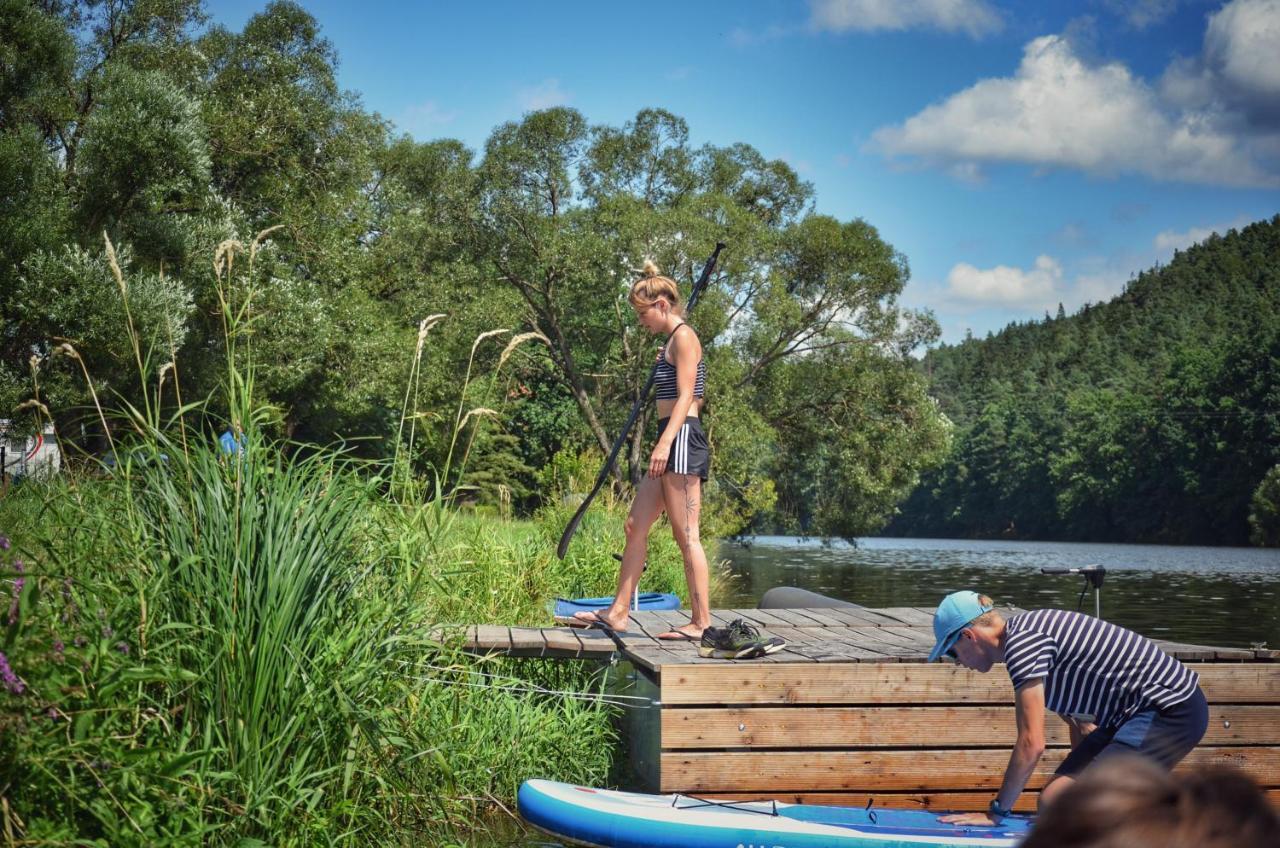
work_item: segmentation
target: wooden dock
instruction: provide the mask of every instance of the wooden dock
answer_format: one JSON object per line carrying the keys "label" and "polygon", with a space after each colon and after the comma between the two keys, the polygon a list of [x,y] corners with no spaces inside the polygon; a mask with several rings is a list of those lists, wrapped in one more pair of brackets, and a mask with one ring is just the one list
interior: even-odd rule
{"label": "wooden dock", "polygon": [[[702,659],[693,643],[659,642],[655,635],[689,620],[685,611],[634,613],[630,631],[612,636],[600,630],[472,626],[465,633],[467,648],[478,653],[586,659],[620,656],[636,668],[631,694],[647,698],[650,706],[628,710],[627,723],[633,765],[648,790],[740,799],[770,798],[813,803],[923,807],[938,809],[984,809],[998,787],[1015,737],[1011,685],[1000,668],[979,675],[948,661],[930,664],[932,608],[849,608],[778,610],[718,610],[712,614],[718,625],[740,617],[787,641],[786,649],[769,657],[739,661]],[[1196,669],[1211,706],[1207,737],[1181,767],[1225,763],[1245,769],[1280,804],[1280,651],[1202,646],[1158,641],[1163,649]],[[1037,793],[1069,749],[1065,724],[1051,715],[1045,724],[1049,748],[1019,802],[1019,809],[1033,809]]]}

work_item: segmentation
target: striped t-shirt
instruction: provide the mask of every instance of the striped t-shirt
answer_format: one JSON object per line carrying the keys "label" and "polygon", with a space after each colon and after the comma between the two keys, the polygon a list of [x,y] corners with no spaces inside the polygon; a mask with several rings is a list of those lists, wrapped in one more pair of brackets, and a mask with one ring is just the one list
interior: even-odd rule
{"label": "striped t-shirt", "polygon": [[1088,716],[1101,728],[1115,727],[1142,710],[1170,708],[1192,696],[1200,682],[1197,674],[1159,649],[1151,640],[1124,628],[1079,612],[1041,609],[1012,616],[1007,623],[1004,659],[1015,690],[1035,679],[1044,678],[1046,708],[1063,716]]}

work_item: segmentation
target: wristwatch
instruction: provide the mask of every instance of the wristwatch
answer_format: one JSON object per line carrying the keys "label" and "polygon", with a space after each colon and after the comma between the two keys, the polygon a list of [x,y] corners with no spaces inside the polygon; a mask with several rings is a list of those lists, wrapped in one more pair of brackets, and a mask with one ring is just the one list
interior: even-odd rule
{"label": "wristwatch", "polygon": [[988,807],[988,814],[1001,819],[1008,816],[1013,812],[1009,809],[1001,808],[998,796],[997,798],[993,798]]}

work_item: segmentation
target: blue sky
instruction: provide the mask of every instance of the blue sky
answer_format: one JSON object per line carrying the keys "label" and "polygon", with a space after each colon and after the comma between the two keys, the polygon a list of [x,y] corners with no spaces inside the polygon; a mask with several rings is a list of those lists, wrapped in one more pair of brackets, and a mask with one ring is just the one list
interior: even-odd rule
{"label": "blue sky", "polygon": [[[912,274],[901,303],[934,311],[949,343],[1053,312],[1061,302],[1069,312],[1116,295],[1131,276],[1205,236],[1280,212],[1280,0],[1077,0],[1073,2],[1006,2],[999,0],[807,0],[595,2],[411,2],[303,0],[339,53],[339,83],[415,139],[457,138],[479,151],[493,127],[538,107],[572,105],[592,123],[620,125],[648,106],[665,108],[687,120],[694,144],[748,143],[769,157],[787,160],[816,189],[815,211],[845,219],[864,218],[909,259]],[[214,21],[237,31],[265,2],[210,0]]]}

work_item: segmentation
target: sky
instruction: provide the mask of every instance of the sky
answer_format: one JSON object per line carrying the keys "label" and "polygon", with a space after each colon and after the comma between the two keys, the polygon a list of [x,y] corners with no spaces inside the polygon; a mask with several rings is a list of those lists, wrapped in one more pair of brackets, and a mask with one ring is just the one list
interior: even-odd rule
{"label": "sky", "polygon": [[[910,262],[911,275],[899,303],[934,311],[947,343],[998,331],[1011,322],[1041,319],[1062,304],[1068,313],[1118,295],[1131,277],[1209,235],[1280,214],[1280,0],[696,0],[635,2],[300,0],[338,51],[338,83],[417,141],[456,137],[478,152],[493,129],[534,109],[573,106],[591,123],[622,126],[644,108],[662,107],[687,120],[693,145],[749,143],[767,157],[787,161],[815,190],[814,213],[867,221]],[[213,22],[238,31],[266,0],[208,0]]]}

